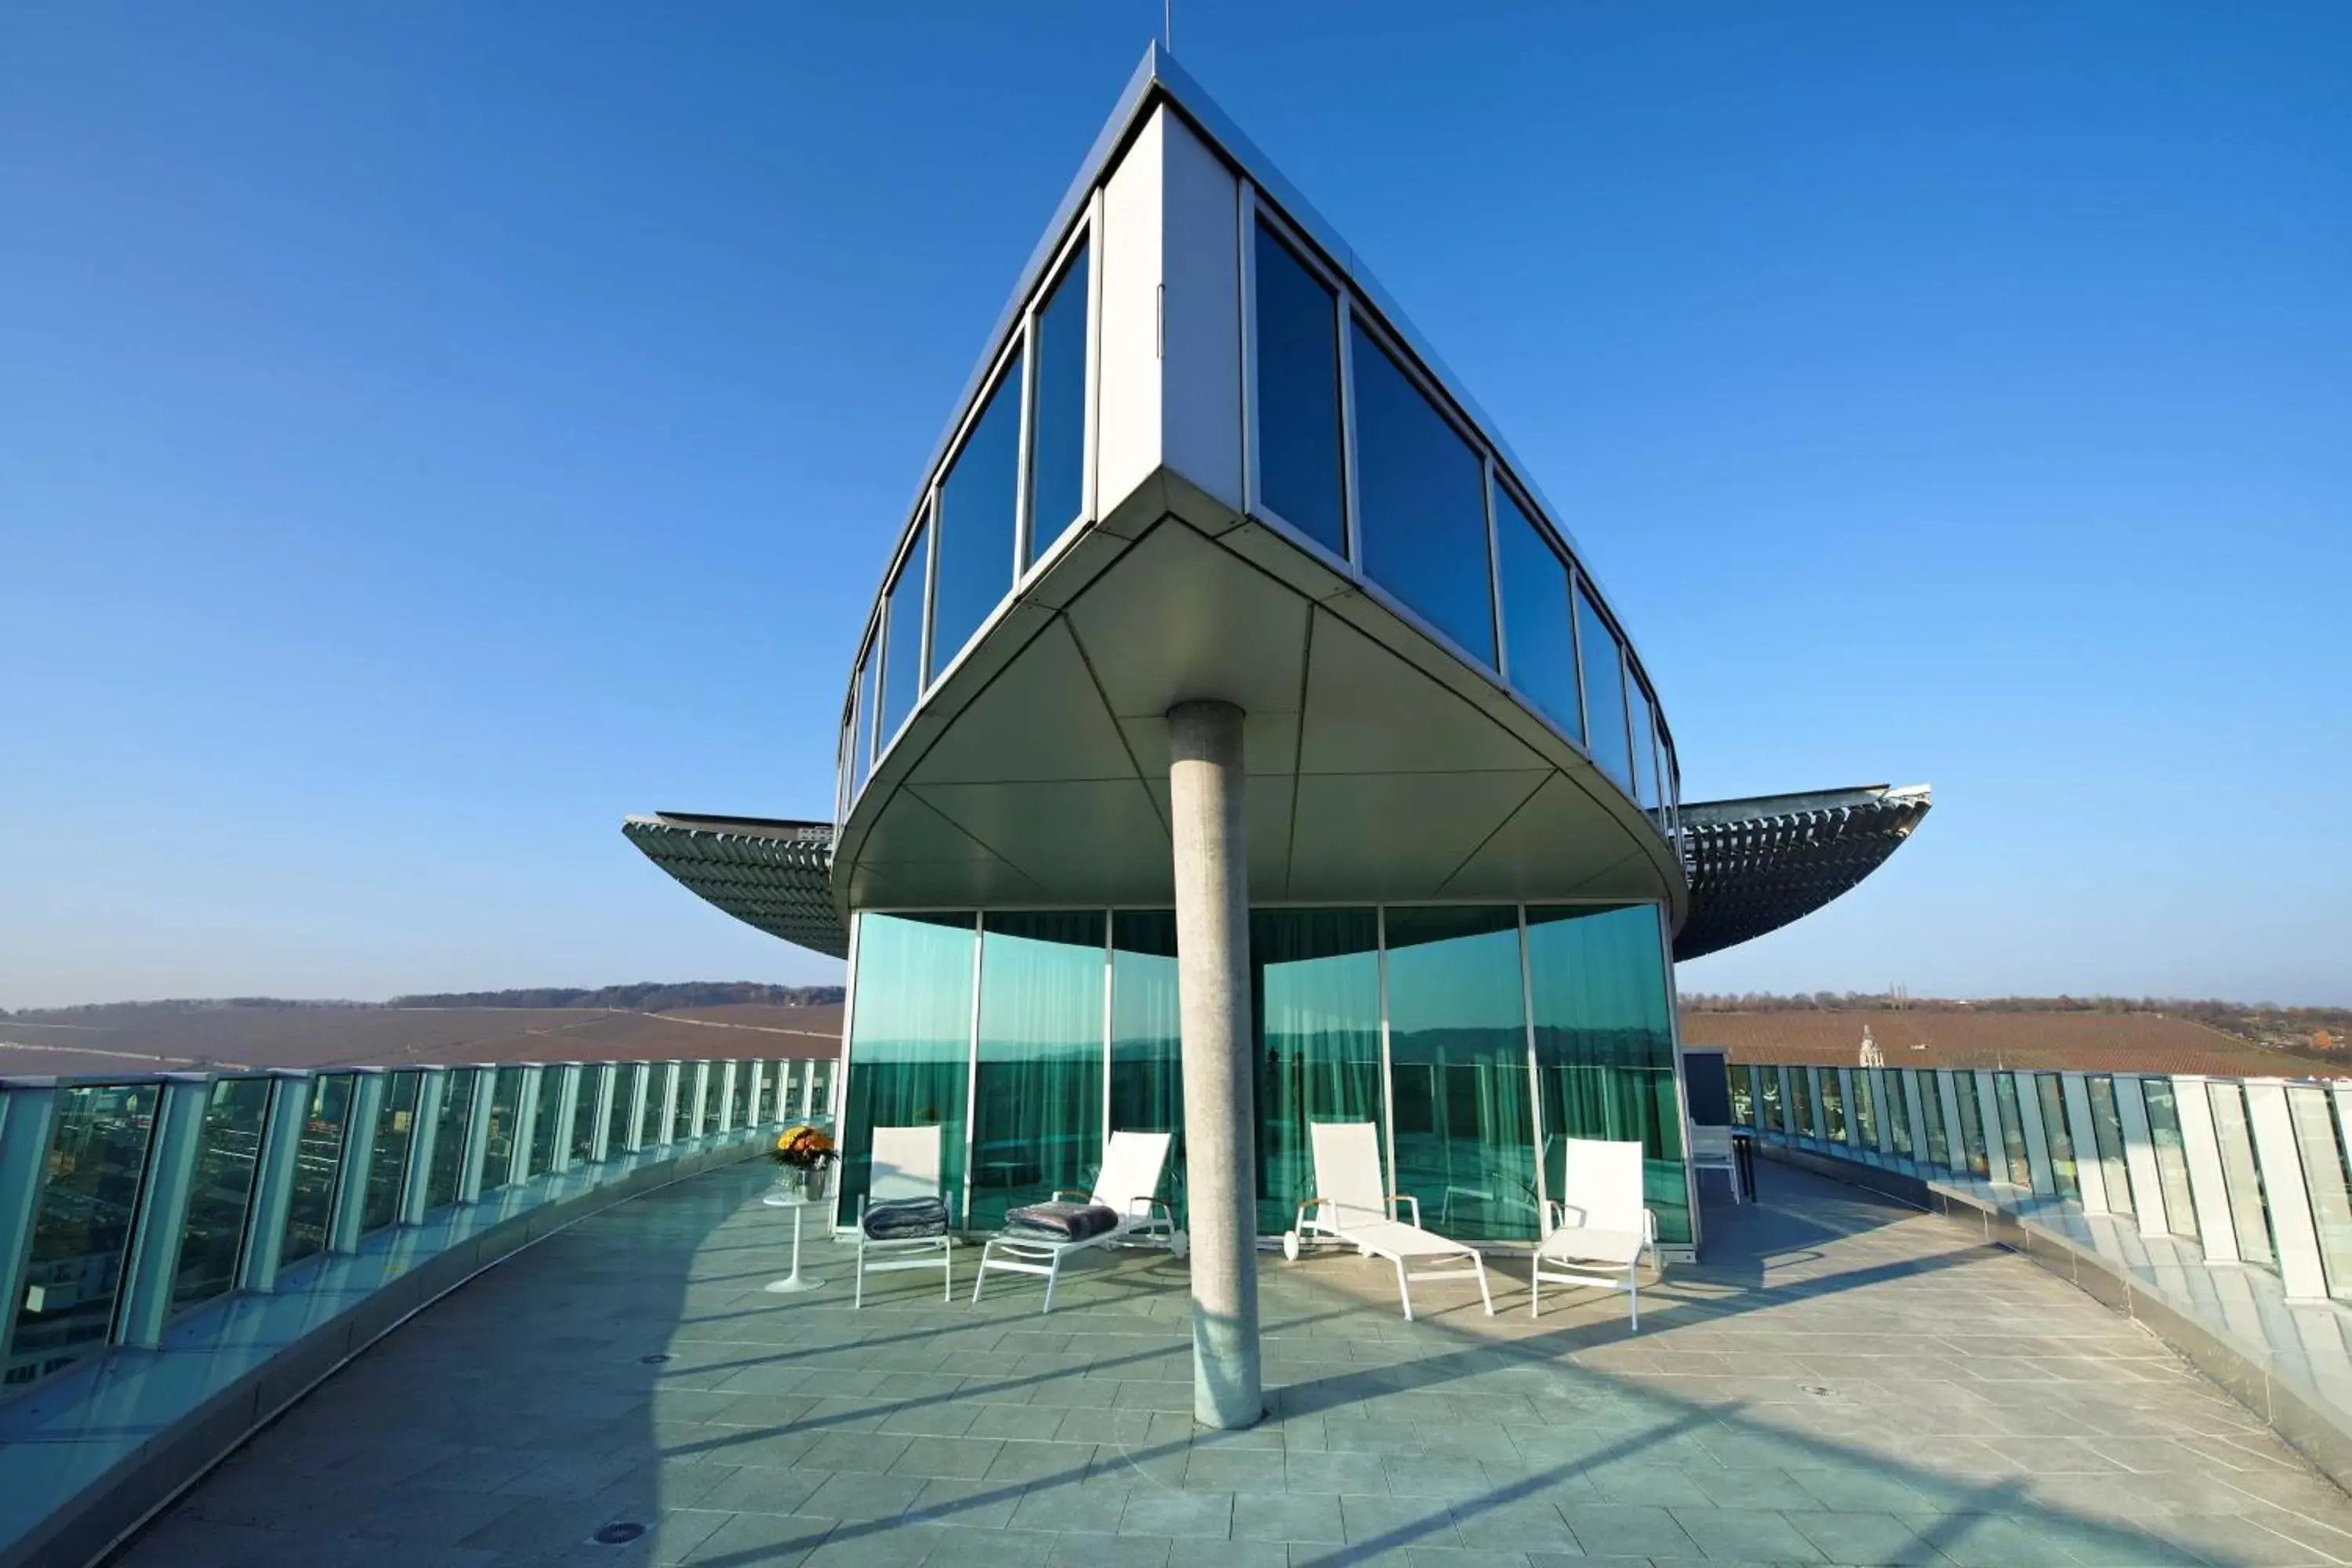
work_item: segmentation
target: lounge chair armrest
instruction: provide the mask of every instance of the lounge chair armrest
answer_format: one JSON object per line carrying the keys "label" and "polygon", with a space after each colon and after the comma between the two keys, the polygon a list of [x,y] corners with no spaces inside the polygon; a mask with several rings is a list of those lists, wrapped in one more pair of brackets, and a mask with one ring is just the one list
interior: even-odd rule
{"label": "lounge chair armrest", "polygon": [[1090,1193],[1057,1188],[1052,1192],[1049,1201],[1058,1202],[1062,1201],[1087,1202],[1092,1197]]}
{"label": "lounge chair armrest", "polygon": [[1644,1208],[1643,1213],[1645,1243],[1653,1247],[1656,1246],[1658,1231],[1657,1217],[1654,1210]]}
{"label": "lounge chair armrest", "polygon": [[1395,1206],[1400,1204],[1407,1204],[1412,1206],[1412,1224],[1416,1227],[1422,1226],[1422,1214],[1417,1196],[1408,1194],[1388,1194],[1392,1213]]}
{"label": "lounge chair armrest", "polygon": [[1297,1205],[1294,1222],[1294,1232],[1303,1232],[1309,1212],[1325,1204],[1328,1201],[1321,1196],[1313,1196],[1301,1201]]}

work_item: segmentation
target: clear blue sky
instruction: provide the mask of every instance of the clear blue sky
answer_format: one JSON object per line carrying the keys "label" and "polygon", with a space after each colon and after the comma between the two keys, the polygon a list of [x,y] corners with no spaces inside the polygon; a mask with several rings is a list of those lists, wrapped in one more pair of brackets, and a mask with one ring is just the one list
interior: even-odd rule
{"label": "clear blue sky", "polygon": [[[648,808],[823,816],[851,637],[919,467],[1030,247],[1160,18],[1158,0],[984,6],[17,3],[0,30],[0,1005],[227,992],[377,997],[400,990],[699,977],[828,981],[839,968],[749,931],[684,894],[618,837],[620,816]],[[1360,253],[1509,437],[1593,555],[1658,678],[1694,798],[1869,781],[1932,782],[1939,805],[1916,841],[1863,890],[1793,930],[1684,970],[1685,988],[2127,992],[2352,1003],[2352,5],[1264,5],[1180,0],[1176,53]]]}

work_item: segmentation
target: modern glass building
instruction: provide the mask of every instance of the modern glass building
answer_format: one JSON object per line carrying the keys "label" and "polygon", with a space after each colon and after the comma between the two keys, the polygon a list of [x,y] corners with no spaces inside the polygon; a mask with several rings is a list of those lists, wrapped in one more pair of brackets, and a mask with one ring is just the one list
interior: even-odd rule
{"label": "modern glass building", "polygon": [[1171,783],[1171,710],[1206,701],[1234,716],[1242,760],[1231,871],[1245,880],[1251,1173],[1260,1232],[1281,1232],[1311,1190],[1310,1124],[1370,1120],[1382,1129],[1393,1190],[1415,1196],[1430,1226],[1464,1240],[1533,1241],[1569,1136],[1639,1140],[1664,1243],[1696,1246],[1675,1030],[1672,961],[1755,936],[1827,901],[1885,858],[1927,809],[1925,790],[1864,789],[1685,806],[1675,735],[1648,668],[1561,512],[1347,246],[1173,63],[1154,51],[1140,67],[1024,270],[886,553],[840,709],[837,795],[825,823],[665,815],[630,819],[624,831],[688,886],[765,931],[850,959],[841,1213],[856,1213],[873,1126],[934,1122],[944,1128],[951,1204],[971,1228],[1089,1176],[1111,1129],[1178,1131],[1173,1199],[1185,1203],[1176,816],[1191,808]]}

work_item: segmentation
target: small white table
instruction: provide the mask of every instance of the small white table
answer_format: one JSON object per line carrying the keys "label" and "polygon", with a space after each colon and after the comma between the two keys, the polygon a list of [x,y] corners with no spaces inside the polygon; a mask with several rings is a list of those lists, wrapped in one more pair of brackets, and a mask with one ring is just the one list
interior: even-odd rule
{"label": "small white table", "polygon": [[801,1265],[801,1218],[803,1211],[811,1206],[820,1206],[831,1202],[828,1198],[808,1198],[789,1196],[780,1193],[770,1193],[761,1201],[768,1207],[791,1209],[793,1216],[793,1269],[786,1278],[770,1282],[762,1288],[769,1293],[791,1294],[815,1289],[824,1283],[823,1279],[803,1275]]}

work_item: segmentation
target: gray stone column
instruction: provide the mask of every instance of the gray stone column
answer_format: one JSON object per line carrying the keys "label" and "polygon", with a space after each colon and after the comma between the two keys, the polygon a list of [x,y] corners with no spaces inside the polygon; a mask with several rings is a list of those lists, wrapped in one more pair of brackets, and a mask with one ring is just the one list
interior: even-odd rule
{"label": "gray stone column", "polygon": [[1190,1230],[1196,1421],[1229,1430],[1251,1426],[1262,1418],[1255,1243],[1253,1037],[1249,978],[1247,854],[1244,805],[1244,713],[1228,703],[1197,700],[1169,710],[1171,747],[1171,802],[1181,1031],[1181,1060]]}

